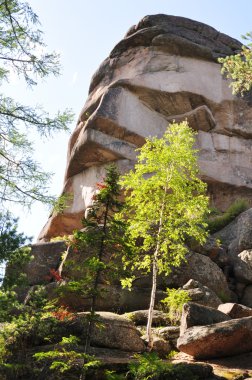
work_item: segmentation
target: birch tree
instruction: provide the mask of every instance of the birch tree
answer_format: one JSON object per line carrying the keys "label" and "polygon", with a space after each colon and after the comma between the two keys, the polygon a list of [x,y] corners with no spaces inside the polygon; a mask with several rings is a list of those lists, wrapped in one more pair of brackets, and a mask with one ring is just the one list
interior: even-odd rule
{"label": "birch tree", "polygon": [[[123,258],[125,266],[134,271],[152,272],[152,287],[150,299],[147,328],[147,337],[150,350],[154,344],[151,330],[157,283],[157,276],[163,273],[168,276],[173,267],[178,267],[186,258],[187,249],[186,241],[190,236],[202,244],[205,240],[207,235],[204,219],[208,209],[208,198],[206,194],[206,184],[198,178],[197,151],[194,146],[196,133],[189,128],[187,122],[178,123],[170,124],[162,139],[155,138],[149,138],[139,151],[138,160],[134,171],[131,171],[122,177],[121,184],[126,192],[126,210],[120,217],[127,220],[129,226],[128,233],[130,237],[135,243],[134,253]],[[134,275],[130,280],[134,280]],[[130,285],[130,282],[124,284]]]}

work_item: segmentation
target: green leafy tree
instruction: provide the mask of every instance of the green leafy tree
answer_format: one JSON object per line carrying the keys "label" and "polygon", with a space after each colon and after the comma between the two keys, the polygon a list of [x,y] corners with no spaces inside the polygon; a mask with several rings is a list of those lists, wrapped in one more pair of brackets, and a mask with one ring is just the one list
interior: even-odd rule
{"label": "green leafy tree", "polygon": [[[47,182],[51,175],[44,172],[33,158],[33,148],[28,136],[31,129],[36,130],[40,136],[48,137],[55,132],[68,129],[68,125],[72,118],[71,114],[68,110],[52,118],[41,108],[37,107],[33,108],[19,103],[0,92],[0,207],[4,208],[8,202],[30,205],[35,200],[47,203],[53,201],[47,191]],[[4,83],[7,85],[13,73],[25,80],[29,87],[35,86],[39,78],[45,78],[51,74],[58,75],[60,71],[59,56],[55,53],[47,53],[43,39],[43,35],[38,26],[39,22],[37,15],[33,12],[28,3],[17,0],[2,0],[0,6],[0,85]]]}
{"label": "green leafy tree", "polygon": [[191,130],[186,121],[179,124],[171,124],[161,139],[155,137],[148,139],[144,145],[139,151],[138,160],[134,170],[122,177],[121,185],[126,189],[126,210],[122,215],[122,219],[128,219],[129,226],[128,233],[137,246],[134,254],[129,257],[124,257],[125,265],[130,267],[132,271],[137,270],[152,271],[152,287],[148,317],[147,332],[150,350],[152,347],[153,341],[151,329],[157,282],[157,275],[163,272],[167,275],[171,272],[172,267],[178,267],[185,259],[187,251],[186,242],[187,238],[192,237],[201,243],[205,241],[206,235],[204,218],[208,209],[208,199],[206,195],[206,185],[198,178],[197,151],[194,147],[195,141],[195,132]]}
{"label": "green leafy tree", "polygon": [[233,94],[237,94],[241,93],[242,95],[246,92],[250,90],[252,86],[252,33],[247,33],[243,38],[248,42],[246,46],[242,46],[241,52],[237,54],[232,56],[228,56],[224,58],[219,58],[218,61],[223,65],[221,70],[223,74],[225,74],[228,78],[232,80],[230,85],[232,88]]}

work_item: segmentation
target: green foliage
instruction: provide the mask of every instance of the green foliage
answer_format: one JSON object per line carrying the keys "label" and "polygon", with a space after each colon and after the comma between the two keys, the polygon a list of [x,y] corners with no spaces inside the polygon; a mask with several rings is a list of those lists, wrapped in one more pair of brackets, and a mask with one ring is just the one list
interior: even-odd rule
{"label": "green foliage", "polygon": [[[129,251],[130,247],[126,242],[124,238],[125,230],[125,223],[121,221],[116,220],[114,216],[116,212],[122,208],[122,203],[118,200],[120,193],[120,187],[118,183],[119,174],[115,165],[109,165],[106,170],[106,175],[103,179],[103,183],[97,183],[97,190],[93,198],[93,202],[86,216],[82,221],[84,228],[80,231],[75,231],[69,243],[76,255],[76,260],[66,260],[65,266],[71,271],[71,279],[66,286],[68,290],[77,291],[81,292],[86,297],[92,298],[95,305],[98,292],[98,284],[102,275],[104,283],[108,284],[114,279],[118,278],[120,272],[119,263],[115,261],[120,255],[122,251]],[[64,290],[64,286],[60,287]]]}
{"label": "green foliage", "polygon": [[167,288],[166,292],[167,296],[161,301],[164,306],[164,311],[166,311],[171,321],[176,324],[179,324],[181,317],[183,305],[191,300],[190,296],[189,296],[187,291],[182,289],[171,289]]}
{"label": "green foliage", "polygon": [[187,368],[183,364],[179,365],[174,365],[160,359],[156,353],[148,353],[141,355],[135,355],[136,361],[131,363],[129,366],[129,375],[127,378],[131,380],[185,380],[183,379],[192,380],[197,380],[197,377]]}
{"label": "green foliage", "polygon": [[241,52],[237,54],[232,56],[228,56],[224,58],[219,58],[218,61],[223,65],[221,70],[222,74],[225,74],[228,78],[232,80],[231,85],[233,94],[239,94],[239,93],[243,94],[251,89],[252,85],[252,34],[248,32],[243,38],[248,41],[247,46],[242,46]]}
{"label": "green foliage", "polygon": [[145,272],[152,272],[153,281],[147,334],[151,337],[151,322],[154,305],[156,288],[156,276],[162,272],[168,275],[174,267],[178,267],[184,260],[187,252],[186,239],[193,237],[196,241],[203,243],[207,237],[205,218],[208,208],[208,199],[206,195],[206,185],[198,178],[197,151],[194,147],[195,141],[195,133],[191,130],[186,122],[170,124],[162,139],[155,138],[148,139],[139,152],[138,161],[135,167],[135,171],[131,171],[122,178],[121,183],[126,191],[126,206],[120,217],[129,224],[128,233],[135,246],[134,252],[128,256],[124,255],[124,264],[132,271],[137,270]]}
{"label": "green foliage", "polygon": [[[66,130],[73,116],[68,109],[52,118],[39,106],[34,108],[21,104],[3,94],[0,94],[0,154],[1,158],[0,171],[0,207],[4,209],[9,202],[22,204],[28,206],[35,200],[47,203],[52,201],[52,197],[48,195],[46,185],[51,175],[42,171],[39,164],[32,159],[33,150],[32,143],[28,138],[31,128],[37,130],[40,136],[48,137],[54,132]],[[0,85],[4,81],[8,84],[11,75],[16,74],[20,79],[24,79],[29,86],[35,86],[39,78],[45,78],[51,74],[59,75],[59,54],[47,52],[42,33],[38,26],[39,22],[37,15],[33,12],[28,3],[17,0],[9,0],[0,2]]]}
{"label": "green foliage", "polygon": [[[206,237],[204,218],[208,210],[208,199],[205,194],[207,185],[198,178],[197,152],[193,147],[195,140],[195,133],[188,127],[187,122],[182,123],[170,125],[163,138],[159,139],[155,137],[147,140],[145,145],[139,151],[138,162],[135,167],[135,172],[131,171],[123,177],[121,183],[127,192],[126,206],[123,217],[128,219],[130,237],[136,241],[141,238],[141,244],[138,251],[138,255],[134,254],[129,259],[125,258],[125,264],[131,267],[150,272],[154,249],[159,244],[157,262],[159,273],[164,272],[169,275],[172,267],[179,266],[185,258],[186,249],[185,242],[187,236],[192,236],[196,239],[203,242]],[[160,234],[156,233],[161,224]]]}
{"label": "green foliage", "polygon": [[125,380],[126,378],[125,374],[121,374],[117,373],[114,371],[109,370],[105,370],[105,379],[108,380]]}
{"label": "green foliage", "polygon": [[[70,201],[73,199],[73,194],[68,193],[64,193],[54,202],[53,209],[52,211],[58,213],[63,213],[68,206]],[[61,240],[63,239],[61,236]]]}
{"label": "green foliage", "polygon": [[226,211],[223,214],[215,216],[211,218],[207,221],[208,227],[210,233],[214,233],[220,230],[233,221],[239,214],[243,212],[249,208],[248,202],[246,200],[242,199],[237,199],[234,203],[230,205]]}
{"label": "green foliage", "polygon": [[17,223],[18,219],[12,217],[12,216],[8,211],[4,213],[0,211],[0,263],[11,260],[16,256],[16,250],[26,243],[29,239],[22,233],[18,233],[17,229],[18,227]]}
{"label": "green foliage", "polygon": [[87,372],[90,368],[96,368],[100,365],[100,361],[93,356],[86,354],[82,352],[77,352],[79,340],[76,336],[71,335],[68,337],[63,337],[61,341],[58,344],[56,348],[52,351],[43,352],[39,352],[34,354],[34,358],[39,361],[44,361],[48,365],[49,361],[49,369],[56,372],[63,373],[69,371],[76,366],[76,360],[82,360],[81,370],[82,374]]}

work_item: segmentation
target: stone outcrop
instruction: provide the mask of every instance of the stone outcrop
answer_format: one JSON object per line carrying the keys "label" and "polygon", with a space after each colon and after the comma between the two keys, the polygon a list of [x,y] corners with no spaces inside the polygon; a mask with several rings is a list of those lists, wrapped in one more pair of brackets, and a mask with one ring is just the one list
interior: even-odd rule
{"label": "stone outcrop", "polygon": [[252,110],[250,99],[233,96],[229,87],[229,83],[221,74],[217,58],[236,53],[241,47],[240,42],[202,23],[181,17],[162,15],[156,15],[145,17],[127,33],[123,40],[118,43],[93,76],[88,98],[82,110],[69,143],[67,166],[63,193],[69,193],[74,196],[63,213],[52,215],[40,235],[40,239],[48,240],[53,236],[68,234],[75,228],[80,228],[80,217],[91,202],[96,182],[100,180],[104,174],[104,166],[114,160],[123,173],[133,167],[136,157],[135,149],[143,144],[147,136],[162,136],[168,124],[174,120],[179,121],[187,119],[191,127],[199,132],[197,142],[200,152],[199,161],[202,178],[208,182],[212,201],[215,205],[224,209],[238,196],[252,199],[252,176],[250,166],[252,155],[251,133]]}
{"label": "stone outcrop", "polygon": [[220,268],[209,257],[199,254],[195,252],[191,252],[187,257],[187,261],[181,265],[178,269],[174,269],[171,275],[166,278],[164,278],[163,282],[165,286],[172,287],[182,287],[191,279],[195,280],[200,283],[212,290],[217,296],[222,297],[229,299],[231,295],[228,286],[225,276]]}
{"label": "stone outcrop", "polygon": [[183,335],[188,328],[195,326],[201,326],[208,325],[221,322],[226,321],[231,319],[231,317],[219,310],[201,305],[191,302],[189,302],[183,305],[181,321],[180,326],[180,335]]}
{"label": "stone outcrop", "polygon": [[187,329],[182,336],[179,337],[177,344],[179,350],[188,354],[198,359],[223,357],[230,356],[252,351],[252,317],[244,317],[246,318],[235,319],[205,326],[195,326]]}
{"label": "stone outcrop", "polygon": [[217,308],[222,302],[218,296],[211,289],[206,286],[203,285],[199,282],[192,279],[191,279],[183,286],[183,290],[186,290],[191,301],[201,305],[209,306],[210,307]]}
{"label": "stone outcrop", "polygon": [[234,303],[227,303],[219,305],[218,310],[228,315],[232,318],[234,319],[241,318],[245,317],[252,316],[252,309],[247,307],[246,306]]}

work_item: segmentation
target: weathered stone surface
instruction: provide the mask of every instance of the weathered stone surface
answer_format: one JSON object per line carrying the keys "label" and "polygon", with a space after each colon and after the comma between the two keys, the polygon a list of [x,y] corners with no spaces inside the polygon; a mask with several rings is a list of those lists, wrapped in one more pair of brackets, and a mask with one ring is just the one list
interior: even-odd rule
{"label": "weathered stone surface", "polygon": [[[112,348],[119,349],[125,351],[141,352],[145,350],[145,346],[142,340],[138,331],[135,327],[134,324],[124,317],[113,313],[105,312],[100,312],[98,316],[98,320],[101,324],[101,326],[95,325],[93,335],[91,338],[91,345],[102,347]],[[75,322],[74,320],[71,324],[77,323],[84,318],[85,320],[86,313],[79,313],[78,315],[79,319]]]}
{"label": "weathered stone surface", "polygon": [[252,207],[239,215],[235,220],[220,231],[214,234],[213,236],[220,239],[222,243],[226,245],[228,248],[229,259],[234,262],[234,258],[244,250],[250,250],[252,247]]}
{"label": "weathered stone surface", "polygon": [[[145,325],[147,324],[148,314],[148,310],[139,310],[129,313],[125,314],[124,316],[133,322],[134,322],[134,324],[138,326],[141,325]],[[166,326],[169,322],[168,314],[158,310],[154,310],[153,313],[152,326]]]}
{"label": "weathered stone surface", "polygon": [[179,337],[177,344],[179,350],[188,354],[198,359],[211,358],[215,358],[235,355],[251,351],[252,349],[252,317],[247,317],[245,318],[235,319],[205,326],[197,326],[187,329],[183,335]]}
{"label": "weathered stone surface", "polygon": [[199,245],[199,244],[194,247],[191,248],[192,250],[205,255],[207,256],[219,266],[219,267],[224,268],[229,262],[227,250],[227,247],[219,243],[215,237],[209,236],[206,242],[203,246]]}
{"label": "weathered stone surface", "polygon": [[236,278],[239,282],[248,284],[252,284],[252,249],[249,250],[245,250],[240,253],[237,258],[238,259],[234,261],[234,274]]}
{"label": "weathered stone surface", "polygon": [[180,336],[184,334],[187,329],[194,326],[201,326],[208,325],[229,320],[232,318],[218,310],[191,302],[189,302],[185,304],[184,303],[183,307],[180,328]]}
{"label": "weathered stone surface", "polygon": [[252,200],[252,176],[250,168],[252,153],[251,136],[252,108],[247,99],[233,96],[229,87],[229,82],[220,74],[220,65],[216,62],[217,57],[233,54],[241,48],[241,43],[204,24],[181,17],[163,15],[145,16],[121,41],[120,41],[101,65],[92,78],[89,96],[81,112],[75,129],[69,143],[68,158],[65,182],[63,191],[74,195],[73,200],[62,214],[53,214],[41,234],[40,239],[48,240],[52,236],[69,233],[80,224],[79,217],[90,204],[95,185],[104,175],[104,167],[108,162],[115,161],[122,172],[129,170],[134,164],[136,156],[135,149],[143,144],[147,136],[162,136],[169,122],[187,118],[191,127],[199,131],[197,143],[200,150],[199,162],[202,178],[209,182],[209,190],[214,204],[224,209],[243,192],[248,199]]}
{"label": "weathered stone surface", "polygon": [[198,304],[207,306],[215,308],[217,308],[222,302],[218,296],[211,289],[197,281],[192,279],[190,279],[183,287],[184,290],[187,290],[189,296],[191,301]]}
{"label": "weathered stone surface", "polygon": [[66,249],[65,242],[61,241],[53,242],[35,244],[31,245],[31,260],[24,269],[24,273],[26,274],[29,285],[33,285],[44,284],[49,282],[51,277],[50,273],[50,269],[57,270],[59,266],[61,261],[62,255]]}
{"label": "weathered stone surface", "polygon": [[171,352],[172,348],[172,347],[169,342],[165,340],[160,337],[156,336],[154,336],[153,339],[153,351],[158,353],[159,357],[164,358],[166,358],[169,353]]}
{"label": "weathered stone surface", "polygon": [[171,275],[163,279],[164,286],[168,286],[181,287],[185,284],[191,279],[195,280],[211,289],[217,296],[222,297],[227,297],[229,300],[230,294],[226,279],[222,271],[211,259],[206,256],[193,252],[188,255],[187,260],[179,269],[175,269]]}
{"label": "weathered stone surface", "polygon": [[235,303],[227,303],[219,305],[218,310],[228,315],[233,319],[241,318],[245,317],[252,316],[252,308],[249,308],[243,305]]}
{"label": "weathered stone surface", "polygon": [[177,339],[179,337],[180,333],[180,327],[176,326],[166,326],[168,327],[163,327],[158,329],[157,331],[159,335],[161,335],[164,339],[169,340]]}
{"label": "weathered stone surface", "polygon": [[[127,312],[131,312],[140,309],[145,309],[149,306],[151,290],[150,288],[143,288],[133,287],[131,291],[115,285],[99,285],[98,288],[100,295],[97,299],[97,303],[96,308],[97,311],[107,311],[124,313]],[[83,296],[78,293],[69,292],[65,291],[63,295],[60,296],[60,303],[68,305],[70,309],[80,311],[89,310],[91,304],[91,300]],[[166,296],[166,292],[158,290],[156,296],[156,305]]]}
{"label": "weathered stone surface", "polygon": [[244,290],[243,296],[241,300],[241,303],[246,306],[252,308],[252,285],[248,285]]}

